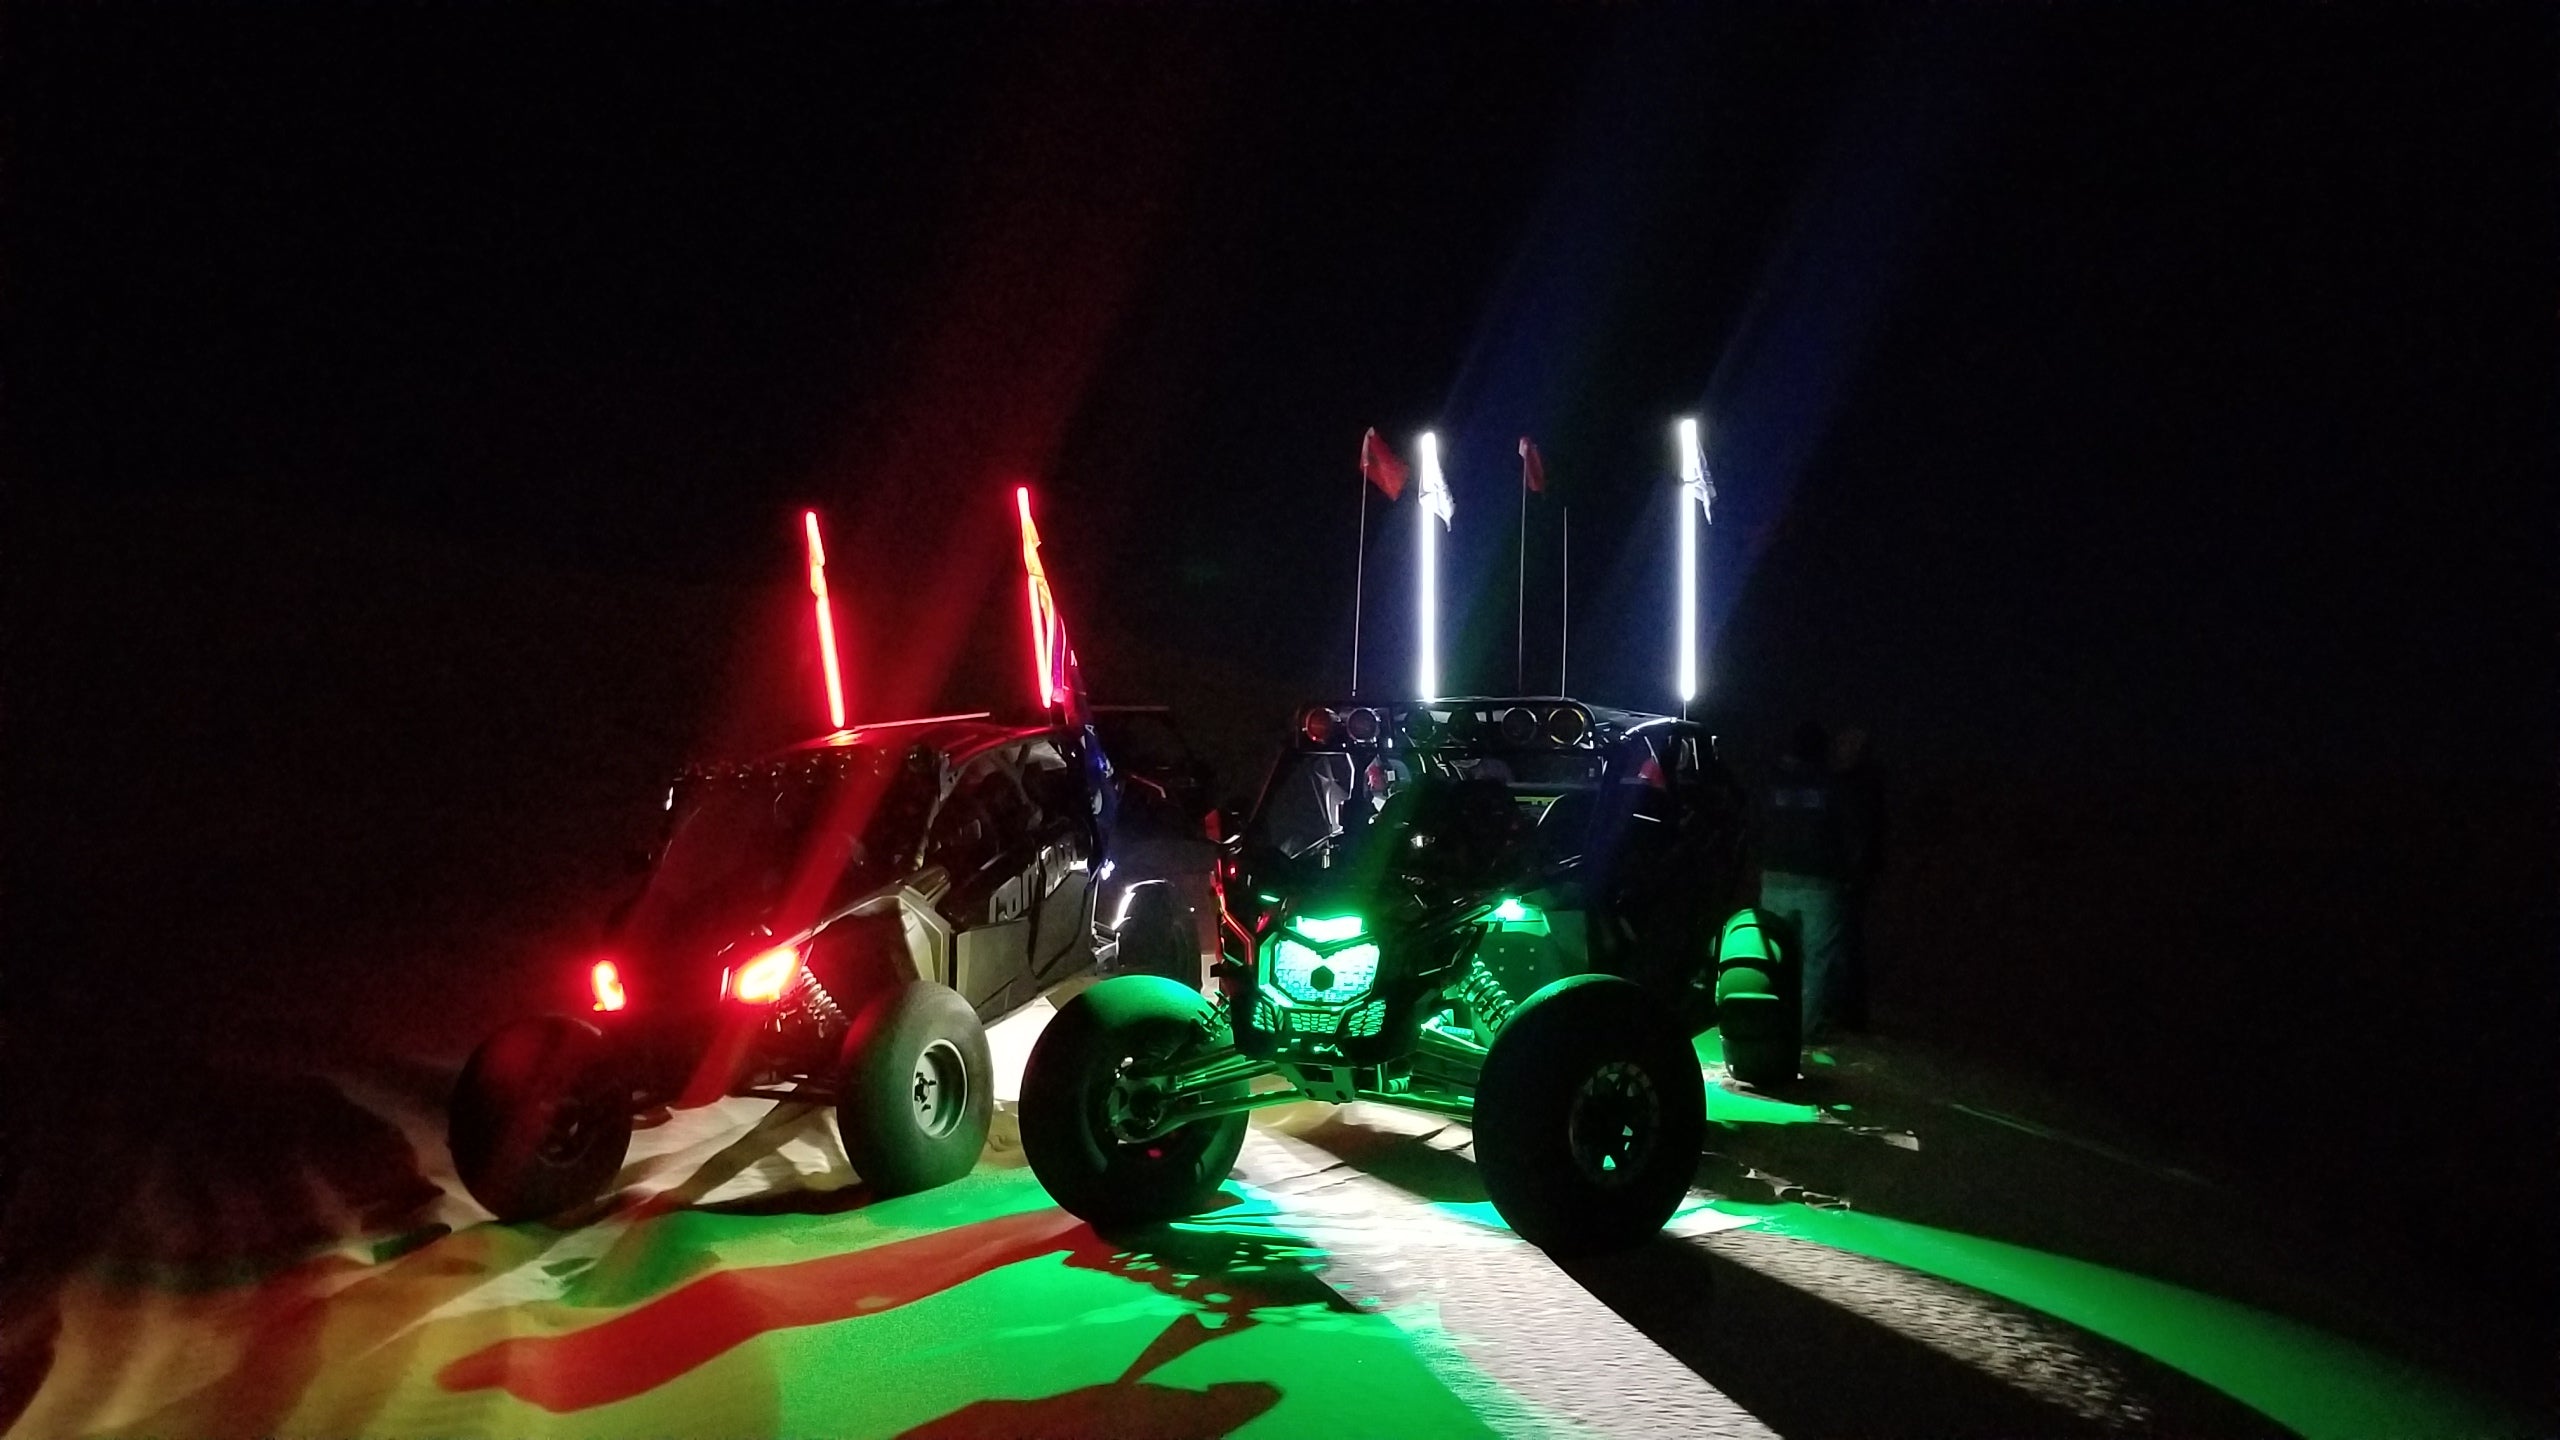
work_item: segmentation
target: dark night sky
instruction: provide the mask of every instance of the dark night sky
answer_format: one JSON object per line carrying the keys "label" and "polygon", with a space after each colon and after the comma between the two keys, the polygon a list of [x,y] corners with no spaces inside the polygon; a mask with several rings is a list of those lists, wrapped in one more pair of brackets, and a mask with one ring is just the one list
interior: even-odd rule
{"label": "dark night sky", "polygon": [[[1004,479],[1041,478],[1068,600],[1175,653],[1250,653],[1300,691],[1341,682],[1357,435],[1444,427],[1459,497],[1456,683],[1507,682],[1517,433],[1538,434],[1578,519],[1577,691],[1661,701],[1668,417],[1702,407],[1724,499],[1711,583],[1724,705],[1856,714],[1913,746],[2066,764],[2132,751],[2219,766],[2409,750],[2453,767],[2538,768],[2547,752],[2552,193],[2549,23],[2529,9],[2067,8],[1789,13],[1079,10],[1031,19],[916,6],[858,20],[668,8],[530,16],[429,8],[19,9],[11,22],[11,467],[22,496],[207,494],[460,537],[570,568],[688,580],[788,573],[788,508],[813,500],[837,518],[857,629],[912,600],[918,544],[979,554],[963,593],[1001,553],[951,535]],[[1379,512],[1370,665],[1402,678],[1409,510]]]}

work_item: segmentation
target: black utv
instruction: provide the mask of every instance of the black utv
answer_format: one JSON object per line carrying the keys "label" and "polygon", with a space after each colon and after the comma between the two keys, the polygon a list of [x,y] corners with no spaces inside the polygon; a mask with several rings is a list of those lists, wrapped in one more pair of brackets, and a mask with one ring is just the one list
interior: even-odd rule
{"label": "black utv", "polygon": [[[472,1195],[504,1221],[552,1215],[596,1198],[620,1171],[637,1117],[735,1095],[833,1104],[848,1159],[874,1192],[891,1194],[943,1184],[971,1168],[989,1132],[993,1095],[984,1025],[1100,962],[1198,981],[1200,950],[1170,878],[1114,860],[1116,837],[1166,846],[1154,830],[1198,825],[1177,806],[1120,803],[1131,790],[1158,797],[1197,770],[1178,745],[1127,773],[1113,767],[1039,559],[1028,489],[1017,490],[1040,708],[1029,722],[1005,723],[982,713],[844,727],[759,761],[690,769],[667,792],[665,830],[644,880],[614,917],[603,953],[587,957],[572,985],[584,1014],[532,1017],[501,1028],[470,1057],[448,1107],[449,1143],[458,1174]],[[809,520],[813,594],[826,605],[814,513]]]}
{"label": "black utv", "polygon": [[[992,1101],[984,1026],[1128,943],[1133,950],[1197,954],[1180,932],[1172,908],[1110,901],[1097,906],[1102,840],[1084,731],[964,717],[852,728],[755,763],[692,769],[670,787],[665,838],[645,881],[617,919],[607,948],[584,965],[585,1015],[530,1018],[500,1029],[472,1057],[449,1107],[451,1150],[465,1187],[502,1220],[554,1214],[596,1197],[622,1167],[635,1115],[741,1095],[833,1103],[849,1160],[872,1188],[889,1194],[937,1185],[968,1171],[986,1139]],[[1096,926],[1116,913],[1126,934]]]}
{"label": "black utv", "polygon": [[1192,1212],[1212,1197],[1240,1150],[1247,1111],[1287,1100],[1378,1100],[1469,1120],[1487,1194],[1519,1234],[1553,1250],[1626,1244],[1660,1228],[1687,1189],[1704,1134],[1703,1078],[1691,1038],[1718,1023],[1737,1077],[1764,1083],[1796,1074],[1796,996],[1785,945],[1745,906],[1742,794],[1699,724],[1547,696],[1308,709],[1220,861],[1221,950],[1215,999],[1142,977],[1105,980],[1062,1009],[1036,1046],[1024,1081],[1024,1147],[1036,1174],[1062,1206],[1098,1224],[1140,1224]]}

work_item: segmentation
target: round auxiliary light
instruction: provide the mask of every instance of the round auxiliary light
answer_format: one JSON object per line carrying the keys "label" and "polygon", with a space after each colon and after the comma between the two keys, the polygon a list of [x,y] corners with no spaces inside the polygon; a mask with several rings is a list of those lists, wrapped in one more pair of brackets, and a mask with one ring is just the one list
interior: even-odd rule
{"label": "round auxiliary light", "polygon": [[1402,712],[1399,718],[1399,727],[1408,739],[1416,743],[1429,743],[1435,738],[1438,728],[1429,712],[1418,706]]}
{"label": "round auxiliary light", "polygon": [[1301,734],[1310,745],[1323,746],[1331,744],[1339,728],[1339,718],[1329,709],[1322,707],[1313,707],[1306,712],[1301,723]]}
{"label": "round auxiliary light", "polygon": [[1498,721],[1499,734],[1504,744],[1515,747],[1525,746],[1535,741],[1539,733],[1538,717],[1526,707],[1515,706],[1503,710]]}
{"label": "round auxiliary light", "polygon": [[1478,712],[1471,708],[1462,707],[1451,710],[1448,727],[1451,734],[1461,740],[1472,740],[1478,732],[1480,719]]}
{"label": "round auxiliary light", "polygon": [[1558,708],[1550,712],[1547,719],[1546,733],[1549,740],[1559,746],[1570,747],[1578,743],[1589,732],[1588,720],[1578,708],[1568,706]]}
{"label": "round auxiliary light", "polygon": [[1351,710],[1344,717],[1344,728],[1351,740],[1361,744],[1370,744],[1378,739],[1381,727],[1379,716],[1375,710],[1363,707]]}

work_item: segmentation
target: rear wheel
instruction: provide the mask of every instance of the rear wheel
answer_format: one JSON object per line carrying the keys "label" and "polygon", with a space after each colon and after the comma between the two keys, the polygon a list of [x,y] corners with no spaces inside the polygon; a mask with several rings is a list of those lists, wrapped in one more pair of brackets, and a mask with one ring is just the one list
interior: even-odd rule
{"label": "rear wheel", "polygon": [[1487,1193],[1507,1223],[1525,1239],[1558,1253],[1597,1251],[1634,1244],[1659,1230],[1680,1203],[1694,1172],[1705,1132],[1704,1089],[1693,1050],[1640,987],[1616,977],[1584,974],[1555,982],[1531,997],[1498,1036],[1484,1064],[1474,1112],[1475,1150]]}
{"label": "rear wheel", "polygon": [[1716,1019],[1728,1074],[1743,1083],[1762,1088],[1786,1084],[1799,1077],[1802,1045],[1798,973],[1790,949],[1772,919],[1757,909],[1744,908],[1727,921],[1719,941],[1715,995]]}
{"label": "rear wheel", "polygon": [[1034,1173],[1061,1207],[1101,1228],[1164,1222],[1198,1212],[1213,1200],[1241,1150],[1248,1118],[1241,1113],[1200,1120],[1146,1140],[1123,1139],[1152,1097],[1134,1072],[1189,1056],[1207,1041],[1203,1020],[1211,1007],[1197,991],[1155,976],[1120,976],[1102,981],[1061,1009],[1040,1037],[1026,1067],[1022,1105],[1023,1147]]}
{"label": "rear wheel", "polygon": [[942,1185],[970,1172],[985,1145],[993,1110],[990,1055],[984,1028],[963,996],[943,985],[917,980],[875,1000],[858,1015],[847,1042],[847,1062],[837,1100],[839,1130],[852,1167],[876,1194],[896,1196]]}
{"label": "rear wheel", "polygon": [[592,1026],[563,1016],[524,1019],[502,1028],[481,1045],[465,1067],[448,1108],[448,1142],[457,1173],[470,1195],[502,1221],[513,1222],[559,1214],[597,1198],[619,1171],[628,1150],[632,1120],[628,1087],[619,1081],[605,1038]]}

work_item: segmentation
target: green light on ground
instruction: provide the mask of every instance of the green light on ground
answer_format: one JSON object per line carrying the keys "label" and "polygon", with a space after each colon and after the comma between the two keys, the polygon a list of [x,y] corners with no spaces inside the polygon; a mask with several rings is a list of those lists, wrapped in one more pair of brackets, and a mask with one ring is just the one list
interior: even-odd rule
{"label": "green light on ground", "polygon": [[1495,919],[1508,923],[1514,923],[1526,920],[1530,912],[1517,897],[1505,897],[1495,909],[1493,913]]}
{"label": "green light on ground", "polygon": [[[1707,1115],[1710,1121],[1743,1124],[1821,1124],[1824,1113],[1816,1106],[1792,1103],[1754,1092],[1711,1083],[1706,1088]],[[1724,1062],[1720,1032],[1710,1030],[1693,1038],[1693,1047],[1702,1065],[1712,1071],[1722,1071]]]}
{"label": "green light on ground", "polygon": [[1007,1265],[896,1311],[766,1336],[762,1363],[801,1382],[783,1394],[779,1433],[893,1434],[938,1421],[953,1434],[1100,1433],[1294,1435],[1328,1431],[1353,1415],[1380,1434],[1476,1436],[1492,1433],[1430,1370],[1398,1323],[1350,1304],[1320,1280],[1323,1252],[1287,1231],[1287,1219],[1256,1199],[1219,1213],[1217,1222],[1176,1225],[1125,1251],[1078,1229],[1058,1252]]}
{"label": "green light on ground", "polygon": [[1765,1230],[1918,1270],[2025,1305],[2139,1351],[2244,1403],[2310,1440],[2354,1440],[2358,1437],[2511,1434],[2530,1428],[2494,1403],[2385,1354],[2292,1320],[2201,1292],[2068,1257],[1853,1210],[1715,1203],[1718,1210],[1760,1218]]}

